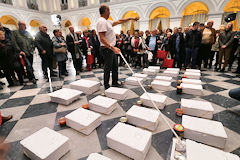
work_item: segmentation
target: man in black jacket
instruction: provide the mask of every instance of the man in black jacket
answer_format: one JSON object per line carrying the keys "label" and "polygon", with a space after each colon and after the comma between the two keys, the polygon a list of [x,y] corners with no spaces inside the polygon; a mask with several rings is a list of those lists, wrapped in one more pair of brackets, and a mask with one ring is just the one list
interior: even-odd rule
{"label": "man in black jacket", "polygon": [[79,42],[79,39],[77,33],[74,32],[74,28],[75,27],[71,26],[69,28],[70,33],[66,36],[66,41],[68,49],[69,52],[71,53],[74,67],[76,71],[76,75],[80,75],[79,74],[82,70],[82,56],[80,48],[80,44],[81,40]]}
{"label": "man in black jacket", "polygon": [[100,54],[100,42],[97,35],[96,36],[96,31],[94,30],[92,30],[92,34],[93,35],[89,36],[91,43],[92,41],[93,47],[93,52],[94,58],[93,67],[96,68],[95,58],[96,60],[96,57],[99,65],[99,68],[101,68],[101,66],[103,63],[103,59],[101,55]]}
{"label": "man in black jacket", "polygon": [[157,34],[157,30],[156,29],[152,31],[152,35],[147,37],[145,42],[146,42],[147,47],[148,47],[147,49],[152,52],[153,56],[152,64],[150,65],[156,65],[157,60],[156,57],[157,51],[159,47],[160,42],[161,43],[160,39],[161,38],[156,35]]}
{"label": "man in black jacket", "polygon": [[185,68],[187,68],[189,64],[190,58],[192,58],[192,68],[195,69],[196,67],[196,62],[199,48],[201,43],[202,37],[202,35],[200,31],[198,31],[199,25],[200,25],[199,22],[194,22],[192,29],[193,27],[193,29],[187,32],[185,40],[186,46],[185,44],[186,48],[186,53],[185,64]]}
{"label": "man in black jacket", "polygon": [[5,34],[5,39],[11,40],[12,33],[10,29],[5,27],[4,28],[1,22],[0,23],[0,31],[3,31]]}
{"label": "man in black jacket", "polygon": [[36,34],[35,41],[37,48],[39,52],[39,54],[42,60],[42,70],[45,78],[47,79],[48,78],[47,71],[47,67],[48,69],[49,67],[51,76],[56,76],[53,72],[53,45],[52,41],[47,33],[47,27],[45,25],[41,25],[39,28],[40,31]]}

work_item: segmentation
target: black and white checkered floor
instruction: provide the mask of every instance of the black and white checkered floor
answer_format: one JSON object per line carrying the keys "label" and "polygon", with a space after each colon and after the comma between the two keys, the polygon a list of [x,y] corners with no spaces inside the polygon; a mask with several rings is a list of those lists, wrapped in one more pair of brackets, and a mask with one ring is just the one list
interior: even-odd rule
{"label": "black and white checkered floor", "polygon": [[[6,137],[5,141],[11,143],[11,148],[9,152],[9,159],[16,160],[28,159],[23,153],[19,141],[44,127],[48,127],[70,138],[70,152],[60,159],[65,160],[69,160],[86,159],[90,153],[97,152],[115,160],[127,160],[129,158],[107,147],[106,138],[106,134],[110,131],[112,127],[118,123],[121,116],[124,116],[126,111],[139,100],[139,96],[143,94],[142,89],[138,86],[132,86],[124,85],[123,87],[131,90],[131,95],[130,93],[125,101],[118,101],[118,106],[116,110],[109,115],[102,116],[102,124],[88,136],[86,136],[68,127],[59,127],[57,119],[69,113],[78,108],[83,104],[87,104],[89,100],[103,92],[103,86],[101,86],[101,90],[91,95],[81,97],[81,99],[68,106],[52,103],[47,95],[50,91],[48,82],[41,78],[40,62],[35,62],[34,70],[39,80],[36,85],[29,85],[10,88],[5,88],[0,91],[0,109],[3,115],[12,114],[14,118],[0,127],[0,135]],[[170,124],[181,123],[181,118],[176,116],[175,109],[179,107],[181,98],[185,98],[199,100],[203,100],[211,102],[215,110],[214,116],[214,120],[222,122],[225,128],[228,138],[225,151],[234,153],[240,156],[240,102],[230,98],[228,95],[229,90],[240,86],[240,79],[231,73],[224,73],[209,71],[204,71],[201,78],[204,89],[204,95],[200,96],[186,95],[187,94],[177,95],[176,93],[177,77],[173,83],[170,91],[162,91],[149,90],[147,91],[168,96],[167,105],[162,112],[167,118]],[[158,127],[153,133],[152,145],[147,155],[146,160],[157,160],[166,159],[169,153],[169,149],[173,136],[169,128],[162,120]],[[87,79],[99,81],[103,84],[103,69],[96,69],[90,72],[81,73],[80,77],[75,75],[72,64],[68,64],[70,75],[62,80],[55,78],[52,79],[53,90],[69,87],[69,83],[79,79]],[[132,75],[127,68],[119,67],[119,77],[120,81]],[[153,77],[149,77],[145,85],[150,84]],[[142,69],[134,69],[134,71],[140,73]]]}

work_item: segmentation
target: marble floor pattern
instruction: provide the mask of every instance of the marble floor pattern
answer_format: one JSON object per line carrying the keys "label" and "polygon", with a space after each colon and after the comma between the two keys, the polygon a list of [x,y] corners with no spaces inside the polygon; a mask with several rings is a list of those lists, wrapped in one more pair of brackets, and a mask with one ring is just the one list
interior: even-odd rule
{"label": "marble floor pattern", "polygon": [[[29,84],[21,86],[0,90],[0,109],[3,115],[12,114],[14,118],[0,127],[0,135],[5,137],[5,141],[11,143],[11,148],[8,155],[11,160],[25,160],[29,159],[23,153],[19,142],[26,137],[44,127],[48,127],[70,138],[70,151],[60,160],[85,160],[90,153],[97,152],[115,160],[129,160],[129,158],[107,147],[106,136],[113,126],[119,122],[119,118],[125,115],[126,111],[139,100],[139,96],[143,94],[142,89],[138,86],[134,86],[124,85],[123,87],[131,90],[125,101],[118,101],[118,106],[116,110],[109,115],[102,116],[102,124],[88,136],[86,136],[68,127],[60,127],[57,122],[57,119],[64,116],[85,104],[90,100],[103,92],[103,85],[101,85],[101,90],[91,95],[85,95],[79,100],[67,106],[62,105],[50,102],[50,98],[46,94],[50,92],[48,81],[42,78],[42,74],[40,64],[42,62],[35,60],[34,64],[35,74],[39,79],[36,85]],[[175,78],[169,91],[165,91],[147,90],[148,92],[160,94],[168,96],[166,106],[162,112],[171,125],[175,123],[181,123],[181,117],[176,116],[175,109],[180,106],[181,98],[184,98],[208,101],[212,103],[215,110],[214,116],[214,120],[222,122],[228,135],[227,145],[226,143],[225,151],[234,153],[240,156],[240,102],[230,98],[228,95],[230,89],[239,87],[240,83],[240,79],[236,78],[235,74],[215,72],[210,70],[202,72],[202,79],[204,90],[204,95],[200,96],[186,95],[188,94],[177,95],[176,92],[177,79],[181,78],[181,73],[179,77]],[[158,127],[153,133],[152,144],[145,160],[165,160],[169,155],[169,149],[173,135],[165,123],[161,120]],[[103,84],[103,69],[94,69],[93,71],[81,73],[80,76],[76,76],[71,62],[68,65],[69,75],[62,80],[58,78],[52,78],[53,91],[57,90],[61,88],[68,88],[70,83],[79,79],[86,79],[99,81]],[[124,67],[119,67],[119,80],[124,81],[126,77],[131,76],[130,71]],[[145,86],[151,83],[153,77],[151,75],[144,84]],[[141,73],[143,69],[134,69],[134,72]],[[162,69],[158,75],[161,75]]]}

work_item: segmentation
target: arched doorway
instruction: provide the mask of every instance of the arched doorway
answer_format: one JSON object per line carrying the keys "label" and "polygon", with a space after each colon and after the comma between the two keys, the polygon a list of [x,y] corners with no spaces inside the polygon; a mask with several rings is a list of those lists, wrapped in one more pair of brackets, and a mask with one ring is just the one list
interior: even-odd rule
{"label": "arched doorway", "polygon": [[70,34],[69,28],[72,24],[69,20],[66,20],[62,22],[62,34],[65,39],[66,37],[66,36],[69,32]]}
{"label": "arched doorway", "polygon": [[224,20],[225,16],[226,16],[231,13],[237,13],[237,15],[236,20],[232,21],[233,25],[233,29],[234,31],[238,31],[239,30],[240,20],[240,1],[238,0],[230,0],[226,5],[224,8],[224,12],[222,17],[222,21],[221,24],[226,24],[226,22]]}
{"label": "arched doorway", "polygon": [[190,4],[184,9],[183,13],[182,11],[182,16],[181,25],[183,28],[196,21],[200,22],[201,23],[205,23],[207,21],[208,17],[207,15],[209,10],[207,6],[207,5],[202,2],[194,2]]}
{"label": "arched doorway", "polygon": [[[135,21],[131,20],[132,21],[129,21],[125,23],[122,25],[122,29],[124,32],[125,34],[129,29],[132,35],[134,31],[135,30],[139,30],[139,21]],[[129,11],[125,13],[123,17],[124,18],[130,18],[130,17],[132,18],[139,17],[138,13],[135,11]]]}
{"label": "arched doorway", "polygon": [[170,17],[170,13],[168,9],[164,7],[159,7],[155,9],[151,12],[149,19],[149,28],[151,31],[155,29],[163,30],[169,28]]}
{"label": "arched doorway", "polygon": [[79,23],[80,27],[81,27],[81,31],[88,30],[90,30],[91,29],[90,24],[91,26],[91,22],[88,17],[85,17],[81,19]]}
{"label": "arched doorway", "polygon": [[15,18],[9,15],[5,15],[1,17],[0,20],[0,21],[3,25],[5,27],[9,28],[11,30],[16,30],[17,28],[17,24],[18,20]]}
{"label": "arched doorway", "polygon": [[40,22],[36,20],[31,20],[30,25],[30,30],[29,30],[32,36],[33,35],[34,36],[39,30]]}

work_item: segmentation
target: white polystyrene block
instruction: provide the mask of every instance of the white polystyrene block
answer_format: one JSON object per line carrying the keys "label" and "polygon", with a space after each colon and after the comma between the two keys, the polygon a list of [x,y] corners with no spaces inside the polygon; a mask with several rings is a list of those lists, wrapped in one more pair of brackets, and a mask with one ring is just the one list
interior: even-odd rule
{"label": "white polystyrene block", "polygon": [[193,79],[183,78],[182,81],[182,83],[190,84],[201,85],[202,84],[201,80]]}
{"label": "white polystyrene block", "polygon": [[187,139],[186,142],[186,150],[187,160],[239,160],[239,156],[237,156],[237,155],[222,151],[222,150],[209,146],[199,143],[195,142],[191,140]]}
{"label": "white polystyrene block", "polygon": [[184,111],[184,115],[185,114],[198,117],[209,119],[212,119],[213,117],[214,112],[214,108],[212,106],[210,102],[200,101],[188,99],[181,99],[181,107]]}
{"label": "white polystyrene block", "polygon": [[227,135],[223,126],[221,122],[211,120],[183,115],[182,120],[182,125],[183,125],[185,129],[184,133],[184,137],[192,140],[206,144],[220,148],[224,148],[227,140]]}
{"label": "white polystyrene block", "polygon": [[92,155],[91,153],[87,159],[88,160],[111,160],[111,159],[100,154],[96,153],[92,153]]}
{"label": "white polystyrene block", "polygon": [[[159,109],[163,109],[164,108],[166,104],[167,96],[163,95],[156,94],[152,93],[148,93],[150,97],[157,106]],[[154,107],[153,103],[151,101],[145,92],[140,98],[140,99],[143,103],[143,105],[150,107]]]}
{"label": "white polystyrene block", "polygon": [[142,78],[143,78],[143,81],[146,81],[148,76],[147,74],[142,74],[136,73],[132,75],[133,77]]}
{"label": "white polystyrene block", "polygon": [[174,71],[165,70],[162,74],[163,76],[176,77],[180,74],[178,73],[180,72]]}
{"label": "white polystyrene block", "polygon": [[89,101],[89,109],[97,112],[105,114],[110,114],[115,108],[116,110],[117,104],[117,100],[111,98],[100,96],[98,96],[94,98]]}
{"label": "white polystyrene block", "polygon": [[203,95],[203,89],[202,85],[198,85],[190,84],[181,83],[181,85],[180,85],[182,88],[182,93],[190,94],[199,96]]}
{"label": "white polystyrene block", "polygon": [[186,69],[186,72],[190,72],[201,73],[201,71],[196,69]]}
{"label": "white polystyrene block", "polygon": [[74,101],[80,98],[80,96],[83,92],[72,89],[64,88],[59,90],[58,90],[54,92],[47,94],[50,96],[51,100],[51,102],[60,103],[58,104],[68,105]]}
{"label": "white polystyrene block", "polygon": [[26,138],[21,141],[20,142],[20,143],[23,148],[23,150],[27,156],[31,159],[36,160],[58,160],[70,150],[69,147],[69,138],[65,136],[61,135],[61,134],[46,127],[44,128],[43,128]]}
{"label": "white polystyrene block", "polygon": [[169,91],[171,86],[171,82],[157,80],[153,80],[155,81],[151,82],[152,88],[158,90]]}
{"label": "white polystyrene block", "polygon": [[126,124],[119,122],[118,124],[114,126],[112,130],[106,135],[107,139],[107,146],[135,160],[144,160],[151,145],[152,133],[148,131],[139,128]]}
{"label": "white polystyrene block", "polygon": [[111,87],[109,89],[105,90],[105,93],[107,97],[119,100],[123,100],[126,99],[128,93],[128,89],[123,88]]}
{"label": "white polystyrene block", "polygon": [[154,70],[156,70],[154,71],[158,73],[160,70],[160,66],[149,66],[148,69]]}
{"label": "white polystyrene block", "polygon": [[156,70],[152,69],[144,68],[143,70],[144,74],[151,75],[156,75],[157,74]]}
{"label": "white polystyrene block", "polygon": [[172,71],[180,72],[180,69],[178,68],[168,68],[165,70]]}
{"label": "white polystyrene block", "polygon": [[167,81],[171,82],[173,78],[172,77],[164,76],[157,76],[156,75],[155,80]]}
{"label": "white polystyrene block", "polygon": [[143,78],[129,77],[125,79],[125,84],[130,85],[141,85],[137,82],[139,81],[142,85],[143,83]]}
{"label": "white polystyrene block", "polygon": [[153,131],[157,128],[159,121],[159,115],[158,111],[149,108],[141,107],[134,105],[127,111],[126,115],[128,123],[135,125],[139,127],[145,128]]}
{"label": "white polystyrene block", "polygon": [[185,72],[184,75],[186,78],[191,79],[200,79],[201,75],[201,73],[193,72]]}
{"label": "white polystyrene block", "polygon": [[100,121],[101,115],[92,111],[86,109],[80,108],[76,110],[65,116],[66,120],[66,125],[84,134],[88,135],[101,124],[101,119]]}
{"label": "white polystyrene block", "polygon": [[100,82],[90,80],[83,79],[70,83],[70,88],[82,91],[86,94],[91,94],[99,90],[100,90]]}

